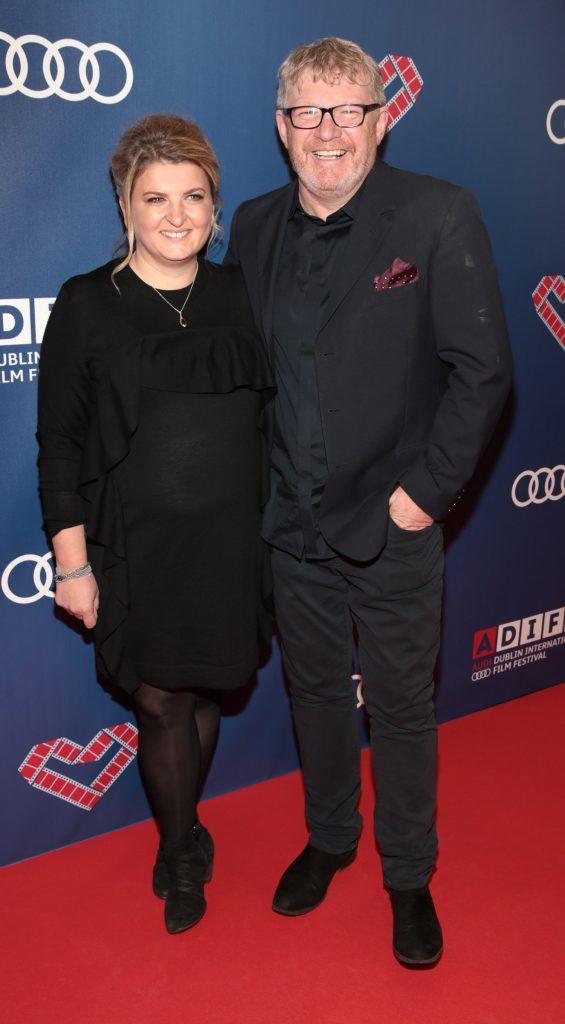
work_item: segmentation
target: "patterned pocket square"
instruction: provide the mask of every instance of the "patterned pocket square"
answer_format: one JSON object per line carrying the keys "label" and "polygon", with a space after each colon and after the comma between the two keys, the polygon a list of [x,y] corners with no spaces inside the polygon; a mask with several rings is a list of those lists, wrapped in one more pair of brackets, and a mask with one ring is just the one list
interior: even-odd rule
{"label": "patterned pocket square", "polygon": [[375,276],[374,281],[374,287],[376,291],[381,291],[402,286],[409,283],[416,282],[419,278],[419,273],[416,265],[407,263],[397,256],[393,261],[392,265],[380,275]]}

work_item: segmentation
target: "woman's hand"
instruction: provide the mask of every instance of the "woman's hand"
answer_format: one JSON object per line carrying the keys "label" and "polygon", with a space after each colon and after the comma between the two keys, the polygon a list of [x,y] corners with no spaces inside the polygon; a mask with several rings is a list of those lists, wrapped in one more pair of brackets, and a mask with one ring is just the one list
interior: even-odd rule
{"label": "woman's hand", "polygon": [[83,577],[69,579],[56,585],[55,594],[55,603],[77,619],[81,620],[86,628],[91,629],[95,626],[97,619],[99,596],[98,586],[93,573]]}
{"label": "woman's hand", "polygon": [[[97,619],[99,596],[97,583],[93,574],[68,579],[56,584],[55,601],[57,605],[82,622],[90,630],[95,626]],[[86,565],[88,558],[84,529],[82,524],[60,530],[52,539],[57,569],[64,573],[71,572],[77,568]]]}

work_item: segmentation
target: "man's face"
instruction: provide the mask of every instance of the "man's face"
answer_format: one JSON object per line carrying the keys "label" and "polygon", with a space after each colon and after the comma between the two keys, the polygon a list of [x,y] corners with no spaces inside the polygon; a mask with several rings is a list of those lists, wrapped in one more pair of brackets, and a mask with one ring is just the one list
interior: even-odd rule
{"label": "man's face", "polygon": [[[301,198],[308,212],[318,212],[320,207],[330,212],[343,206],[358,189],[375,163],[378,145],[386,132],[387,116],[385,109],[368,112],[362,125],[355,128],[340,128],[335,125],[330,115],[326,113],[319,127],[314,129],[293,128],[289,118],[277,110],[276,117],[279,134],[289,154],[290,161],[299,178]],[[342,77],[331,84],[320,79],[315,82],[307,68],[287,94],[286,107],[309,105],[327,108],[346,103],[369,104],[374,101],[369,85],[355,84]]]}

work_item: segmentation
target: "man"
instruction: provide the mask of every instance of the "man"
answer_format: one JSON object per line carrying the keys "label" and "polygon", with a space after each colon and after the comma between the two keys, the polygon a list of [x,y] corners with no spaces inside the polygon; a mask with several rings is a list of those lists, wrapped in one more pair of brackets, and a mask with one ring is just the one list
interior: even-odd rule
{"label": "man", "polygon": [[264,535],[272,546],[275,604],[305,783],[309,844],[282,876],[272,907],[279,913],[298,916],[315,908],[325,896],[333,875],[354,861],[360,831],[358,722],[351,678],[352,622],[357,631],[377,793],[375,828],[393,912],[393,950],[402,964],[433,964],[442,954],[442,934],[428,886],[435,860],[436,732],[433,703],[433,672],[438,650],[443,567],[441,522],[460,495],[496,423],[509,388],[510,356],[495,267],[477,205],[468,191],[442,181],[393,169],[376,156],[388,124],[384,93],[377,62],[352,43],[330,37],[293,51],[280,68],[276,123],[298,181],[241,205],[234,216],[227,259],[242,264],[255,316],[271,353],[278,390],[270,427],[271,495],[265,514]]}

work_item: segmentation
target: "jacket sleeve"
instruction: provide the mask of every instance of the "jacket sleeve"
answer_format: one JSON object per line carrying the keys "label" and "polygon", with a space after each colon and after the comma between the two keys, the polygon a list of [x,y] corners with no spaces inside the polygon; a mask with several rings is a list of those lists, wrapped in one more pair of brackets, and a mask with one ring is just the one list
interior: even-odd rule
{"label": "jacket sleeve", "polygon": [[241,207],[238,207],[235,212],[232,218],[230,230],[230,236],[227,249],[223,261],[223,265],[230,265],[239,264],[238,248],[237,243],[237,224],[239,213]]}
{"label": "jacket sleeve", "polygon": [[93,391],[85,356],[83,334],[83,317],[69,293],[68,286],[63,286],[52,309],[43,341],[40,365],[38,400],[38,430],[40,491],[43,508],[45,529],[49,539],[63,528],[85,523],[83,500],[78,492],[79,475],[83,449],[92,412]]}
{"label": "jacket sleeve", "polygon": [[404,473],[399,482],[417,504],[436,519],[443,519],[458,498],[465,484],[470,478],[499,418],[511,385],[512,360],[497,274],[488,236],[475,198],[462,188],[457,193],[448,211],[431,260],[430,273],[430,305],[437,355],[447,369],[447,387],[441,398],[425,449],[417,462]]}

